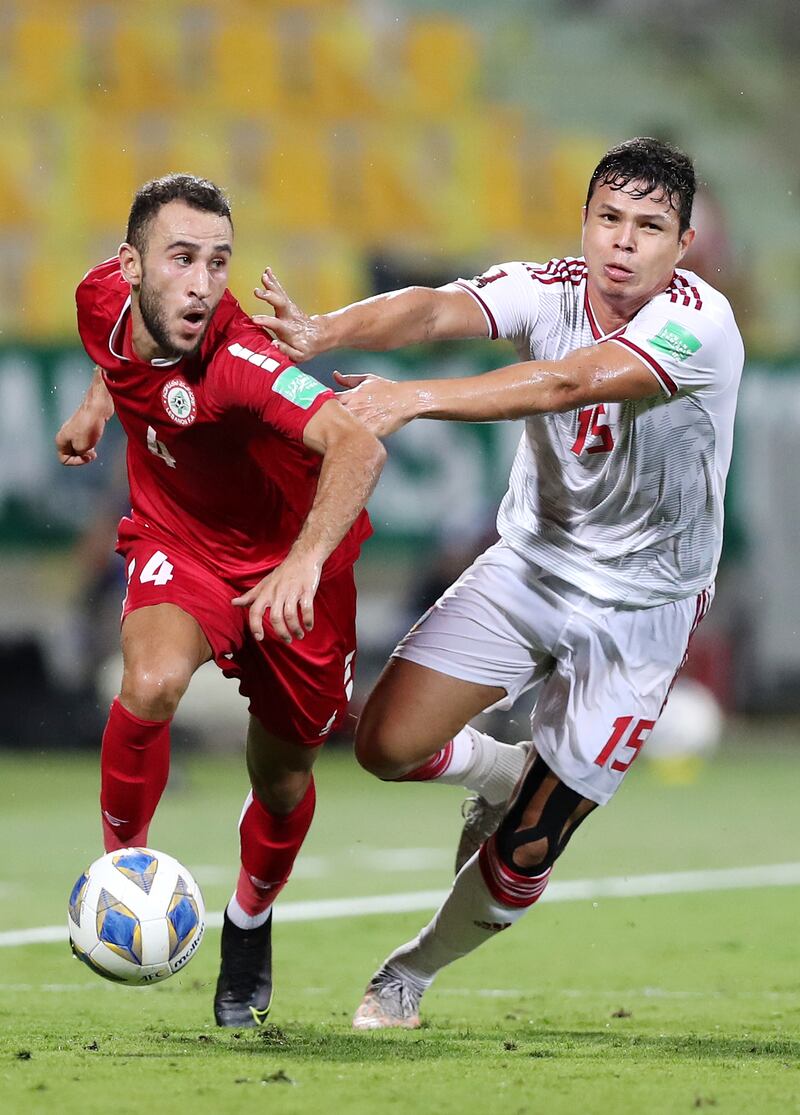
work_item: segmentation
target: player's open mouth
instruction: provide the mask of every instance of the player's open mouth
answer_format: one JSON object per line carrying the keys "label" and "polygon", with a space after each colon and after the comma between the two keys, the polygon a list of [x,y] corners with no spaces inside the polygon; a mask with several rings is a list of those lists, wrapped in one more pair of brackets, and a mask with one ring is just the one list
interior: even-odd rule
{"label": "player's open mouth", "polygon": [[188,327],[188,331],[197,332],[201,330],[205,324],[206,320],[206,313],[199,311],[191,311],[183,315],[182,319],[184,326]]}

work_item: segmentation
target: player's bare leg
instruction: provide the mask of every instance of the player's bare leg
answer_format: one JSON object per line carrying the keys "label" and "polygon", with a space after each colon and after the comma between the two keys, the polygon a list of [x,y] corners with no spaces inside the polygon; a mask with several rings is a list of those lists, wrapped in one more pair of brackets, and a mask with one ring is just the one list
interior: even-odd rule
{"label": "player's bare leg", "polygon": [[246,800],[240,820],[241,865],[237,887],[225,911],[221,947],[221,968],[214,1000],[215,1017],[218,1025],[239,1028],[261,1025],[267,1017],[272,995],[271,942],[272,905],[288,878],[312,819],[315,801],[312,767],[320,749],[285,741],[269,733],[257,719],[251,715],[247,743],[247,763],[252,789]]}
{"label": "player's bare leg", "polygon": [[394,951],[371,980],[352,1022],[355,1029],[412,1028],[419,1026],[419,1001],[441,968],[465,955],[517,921],[543,893],[555,861],[581,823],[597,804],[567,787],[538,756],[533,755],[517,794],[499,829],[462,868],[449,895],[430,923],[411,941]]}
{"label": "player's bare leg", "polygon": [[138,609],[127,616],[122,626],[121,643],[123,658],[123,676],[119,698],[126,709],[140,718],[154,720],[170,718],[174,714],[194,672],[212,657],[212,650],[197,620],[175,604],[160,604]]}
{"label": "player's bare leg", "polygon": [[122,627],[123,676],[119,695],[112,703],[103,738],[101,758],[101,806],[105,847],[107,851],[127,846],[146,844],[149,825],[166,784],[169,768],[169,724],[194,672],[212,653],[207,640],[196,620],[174,604],[161,604],[136,610],[127,616]]}
{"label": "player's bare leg", "polygon": [[503,688],[464,681],[402,658],[393,658],[387,665],[370,696],[360,717],[356,737],[356,756],[363,767],[383,780],[435,781],[463,786],[480,793],[492,804],[504,804],[515,786],[524,765],[526,750],[501,743],[469,726],[467,722],[507,695]]}
{"label": "player's bare leg", "polygon": [[464,681],[401,658],[393,658],[384,670],[361,715],[356,738],[356,755],[363,766],[385,780],[436,781],[464,786],[475,794],[465,802],[465,820],[456,855],[456,872],[498,826],[524,766],[530,743],[511,745],[500,742],[471,726],[468,721],[507,695],[503,688]]}

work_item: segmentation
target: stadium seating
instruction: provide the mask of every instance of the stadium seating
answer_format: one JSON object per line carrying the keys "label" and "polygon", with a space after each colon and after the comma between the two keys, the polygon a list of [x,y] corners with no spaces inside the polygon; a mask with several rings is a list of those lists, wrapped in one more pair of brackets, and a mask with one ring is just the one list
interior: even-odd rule
{"label": "stadium seating", "polygon": [[[518,105],[497,103],[485,90],[485,44],[470,23],[452,14],[405,13],[389,21],[352,0],[276,0],[268,4],[234,0],[221,7],[208,0],[163,0],[157,5],[102,5],[83,0],[10,0],[4,7],[5,46],[0,62],[0,95],[9,112],[0,136],[0,246],[14,273],[4,285],[0,326],[6,339],[63,341],[74,335],[73,287],[90,263],[117,250],[132,192],[142,180],[172,170],[188,170],[217,179],[230,191],[237,216],[237,256],[231,282],[244,293],[254,284],[253,261],[282,261],[282,275],[300,301],[322,309],[370,291],[370,261],[410,253],[432,260],[432,275],[474,258],[476,267],[545,232],[545,240],[575,229],[575,194],[585,174],[584,151],[567,136],[549,141]],[[528,150],[536,147],[536,175],[531,177]],[[554,172],[553,189],[538,187]],[[556,156],[544,175],[550,146]],[[54,252],[58,259],[57,282],[51,266]]]}

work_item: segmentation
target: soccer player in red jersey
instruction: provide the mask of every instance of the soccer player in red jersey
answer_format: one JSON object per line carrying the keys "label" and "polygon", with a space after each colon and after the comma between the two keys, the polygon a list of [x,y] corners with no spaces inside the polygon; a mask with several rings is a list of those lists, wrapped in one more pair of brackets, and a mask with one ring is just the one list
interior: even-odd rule
{"label": "soccer player in red jersey", "polygon": [[120,522],[117,548],[126,563],[128,583],[122,623],[123,678],[102,738],[101,807],[105,850],[146,844],[149,825],[168,778],[170,721],[196,669],[212,657],[249,700],[247,763],[251,786],[240,820],[241,871],[224,919],[221,968],[214,1005],[218,1025],[242,1027],[263,1023],[271,1000],[271,911],[309,828],[314,808],[313,763],[328,734],[343,721],[352,686],[355,646],[355,590],[352,566],[370,529],[364,506],[386,457],[381,444],[318,382],[292,365],[244,312],[226,288],[233,238],[229,201],[213,183],[187,175],[170,175],[143,185],[133,200],[126,237],[118,256],[90,270],[77,289],[78,327],[86,351],[98,367],[84,401],[55,438],[59,457],[66,466],[91,462],[108,419],[115,411],[126,433],[132,512]]}

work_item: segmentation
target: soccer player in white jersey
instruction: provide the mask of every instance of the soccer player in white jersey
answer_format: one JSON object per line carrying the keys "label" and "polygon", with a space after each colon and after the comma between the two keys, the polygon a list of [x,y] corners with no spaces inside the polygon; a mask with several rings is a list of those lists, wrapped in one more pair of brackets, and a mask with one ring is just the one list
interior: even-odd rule
{"label": "soccer player in white jersey", "polygon": [[[371,980],[353,1021],[357,1029],[418,1026],[420,998],[439,970],[514,923],[542,895],[555,861],[580,823],[616,791],[662,711],[692,634],[710,604],[721,545],[724,487],[731,454],[735,404],[743,362],[742,342],[728,301],[714,289],[678,264],[695,236],[690,224],[695,178],[690,158],[655,139],[633,139],[607,152],[591,176],[583,219],[583,257],[496,265],[482,275],[434,290],[416,287],[373,298],[328,315],[308,317],[292,304],[270,272],[265,273],[263,297],[273,305],[277,318],[262,318],[288,356],[300,360],[340,345],[378,350],[424,341],[488,336],[513,340],[521,362],[478,377],[395,383],[374,376],[342,378],[345,405],[381,437],[418,418],[484,421],[525,418],[525,426],[498,519],[500,541],[482,554],[402,641],[379,680],[361,716],[355,747],[361,764],[381,778],[460,782],[480,795],[462,842],[460,871],[442,908],[416,938],[394,951]],[[492,705],[510,705],[526,690],[535,698],[530,748],[502,745],[467,726],[470,719]]]}

